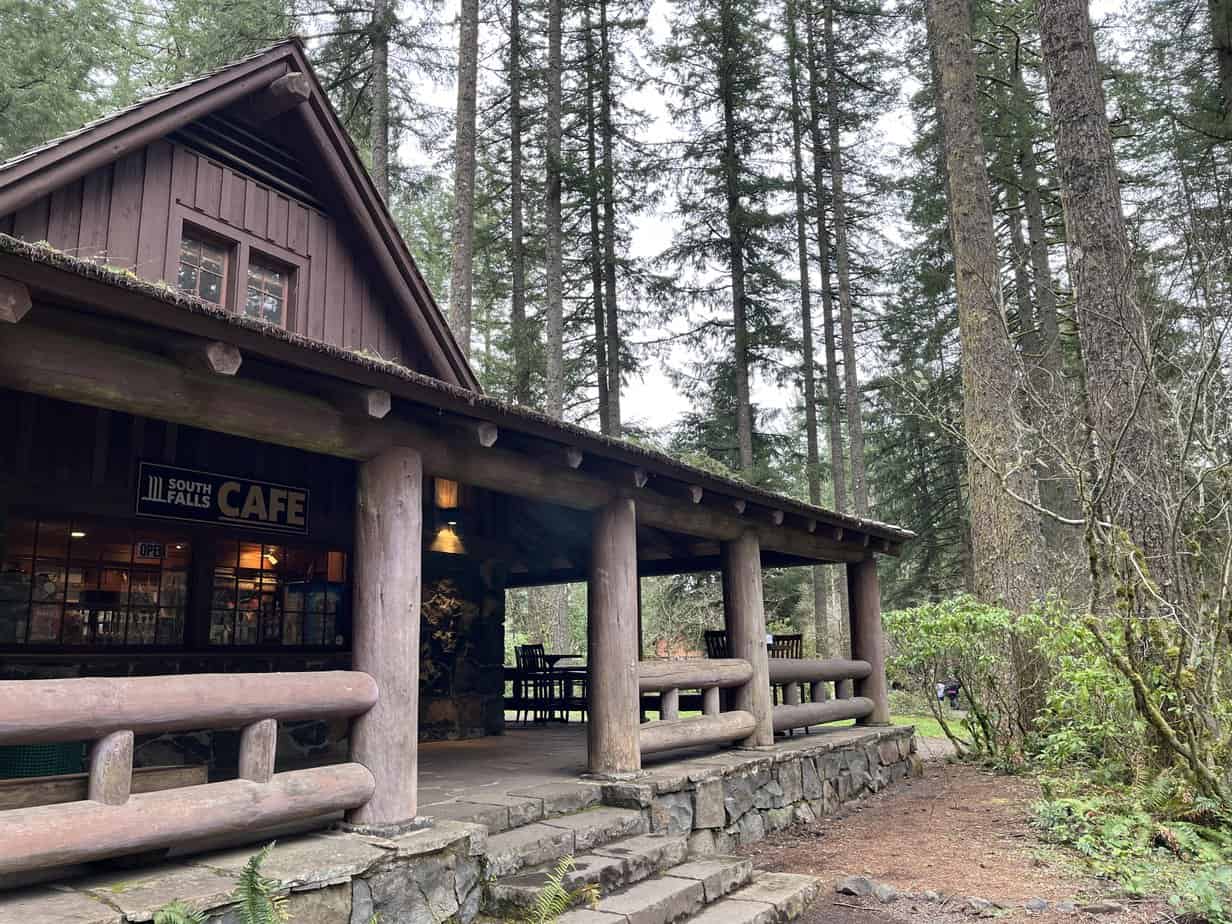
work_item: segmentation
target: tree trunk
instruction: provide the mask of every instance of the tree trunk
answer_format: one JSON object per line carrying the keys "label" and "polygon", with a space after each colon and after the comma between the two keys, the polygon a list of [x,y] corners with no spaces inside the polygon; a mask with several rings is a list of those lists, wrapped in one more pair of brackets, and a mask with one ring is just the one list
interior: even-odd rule
{"label": "tree trunk", "polygon": [[824,35],[826,62],[826,98],[831,168],[832,200],[842,339],[843,358],[852,490],[855,513],[867,517],[869,505],[865,471],[862,407],[855,347],[844,177],[844,165],[841,147],[841,131],[837,87],[836,50],[833,33],[833,3],[828,1],[825,8]]}
{"label": "tree trunk", "polygon": [[[1066,467],[1074,456],[1070,409],[1075,399],[1067,384],[1059,332],[1057,298],[1052,274],[1049,245],[1037,160],[1029,124],[1019,125],[1018,165],[1027,230],[1027,250],[1033,297],[1033,313],[1030,344],[1023,344],[1036,418],[1035,424],[1044,440],[1036,467],[1040,499],[1044,508],[1076,520],[1082,516],[1074,470]],[[1064,524],[1046,515],[1042,521],[1042,531],[1062,593],[1072,602],[1081,606],[1089,592],[1088,567],[1081,528]],[[1023,124],[1034,110],[1019,66],[1014,67],[1014,100]]]}
{"label": "tree trunk", "polygon": [[511,281],[511,305],[510,328],[514,369],[513,402],[527,407],[531,406],[529,342],[525,304],[526,292],[526,273],[523,232],[522,138],[523,126],[521,91],[521,61],[520,0],[511,0],[509,28],[510,32],[509,57],[510,129]]}
{"label": "tree trunk", "polygon": [[968,0],[928,0],[928,26],[947,171],[949,216],[954,258],[962,356],[963,413],[968,462],[974,577],[978,596],[1022,612],[1043,595],[1042,546],[1038,513],[1024,505],[1038,502],[1029,449],[1023,444],[1027,428],[1020,419],[1021,383],[1003,306],[988,179],[977,101],[978,90]]}
{"label": "tree trunk", "polygon": [[600,189],[598,161],[596,98],[597,94],[596,50],[589,4],[584,9],[583,33],[585,52],[586,84],[587,179],[586,188],[589,224],[589,257],[591,292],[594,320],[594,343],[599,421],[601,434],[614,435],[611,420],[611,416],[603,277],[604,271],[602,234],[600,228]]}
{"label": "tree trunk", "polygon": [[1232,0],[1208,0],[1211,22],[1212,43],[1214,48],[1223,106],[1223,114],[1226,128],[1232,131]]}
{"label": "tree trunk", "polygon": [[739,178],[742,167],[736,136],[736,98],[730,75],[736,70],[733,13],[726,0],[720,5],[722,51],[719,78],[719,92],[723,115],[724,146],[723,167],[727,213],[728,254],[732,305],[736,399],[736,425],[741,473],[747,478],[752,476],[754,466],[752,413],[749,377],[749,348],[742,224],[740,220]]}
{"label": "tree trunk", "polygon": [[[1180,571],[1171,551],[1171,528],[1165,500],[1170,496],[1169,472],[1161,436],[1161,399],[1151,365],[1155,352],[1150,322],[1139,301],[1088,11],[1085,0],[1042,0],[1038,10],[1041,43],[1056,141],[1056,159],[1065,221],[1069,269],[1075,296],[1096,478],[1105,487],[1095,519],[1110,521],[1127,530],[1130,541],[1145,555],[1145,566],[1165,597],[1179,603],[1186,598]],[[1133,566],[1127,559],[1120,564],[1128,570]]]}
{"label": "tree trunk", "polygon": [[[826,150],[822,130],[822,68],[817,54],[816,23],[810,6],[806,12],[805,26],[809,92],[809,131],[812,144],[813,182],[814,189],[825,350],[826,404],[830,464],[834,507],[838,512],[848,512],[847,476],[841,418],[842,393],[839,379],[829,239],[825,201],[826,193],[823,160]],[[814,603],[816,612],[818,595],[825,595],[839,604],[832,623],[830,656],[842,656],[846,649],[849,620],[846,579],[840,568],[814,568]],[[818,587],[816,575],[819,570],[824,572],[829,587]]]}
{"label": "tree trunk", "polygon": [[612,51],[610,42],[607,0],[599,0],[600,58],[600,130],[602,142],[603,263],[609,415],[609,435],[620,437],[622,430],[620,398],[621,390],[621,339],[619,330],[616,279],[616,221],[614,148],[616,132],[613,124]]}
{"label": "tree trunk", "polygon": [[546,410],[549,415],[558,418],[562,417],[564,397],[563,337],[561,158],[562,78],[562,0],[548,0],[548,39],[546,137],[546,320]]}
{"label": "tree trunk", "polygon": [[[802,345],[802,371],[806,433],[806,464],[810,503],[821,504],[819,447],[817,417],[811,295],[809,274],[808,219],[802,146],[802,113],[800,101],[800,79],[798,62],[800,51],[795,0],[786,0],[788,70],[790,85],[793,152],[793,182],[795,194],[796,237],[800,294]],[[819,656],[830,649],[827,596],[829,573],[824,567],[814,566],[811,570],[814,609],[815,649]]]}
{"label": "tree trunk", "polygon": [[454,186],[453,235],[451,262],[450,304],[450,324],[463,352],[469,359],[472,319],[474,224],[474,194],[476,163],[476,114],[479,0],[461,0],[459,26],[458,87],[457,94]]}
{"label": "tree trunk", "polygon": [[374,0],[371,28],[372,63],[370,141],[372,164],[372,180],[382,199],[389,202],[389,177],[388,173],[390,112],[389,89],[389,40],[390,14],[387,0]]}

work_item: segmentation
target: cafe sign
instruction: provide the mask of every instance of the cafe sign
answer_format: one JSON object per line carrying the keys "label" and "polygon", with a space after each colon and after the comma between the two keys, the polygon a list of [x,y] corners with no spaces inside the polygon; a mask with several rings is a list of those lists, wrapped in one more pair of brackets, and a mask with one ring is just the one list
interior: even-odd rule
{"label": "cafe sign", "polygon": [[171,466],[143,461],[139,463],[136,510],[138,516],[186,521],[244,526],[287,533],[308,534],[309,490],[302,488]]}

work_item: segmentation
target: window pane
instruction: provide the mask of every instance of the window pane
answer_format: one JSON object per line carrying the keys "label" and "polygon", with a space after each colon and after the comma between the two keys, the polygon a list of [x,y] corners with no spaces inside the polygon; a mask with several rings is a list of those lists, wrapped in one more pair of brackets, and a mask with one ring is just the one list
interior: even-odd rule
{"label": "window pane", "polygon": [[37,525],[36,520],[15,518],[9,520],[6,533],[5,544],[5,553],[10,557],[31,557],[35,554],[34,548]]}
{"label": "window pane", "polygon": [[30,595],[33,564],[29,557],[11,557],[0,569],[0,644],[20,644],[25,642],[26,628],[29,616]]}
{"label": "window pane", "polygon": [[69,605],[64,611],[61,641],[66,645],[82,645],[89,643],[89,611],[83,607]]}
{"label": "window pane", "polygon": [[61,606],[57,604],[37,604],[32,607],[29,637],[29,642],[38,643],[56,642],[59,637]]}
{"label": "window pane", "polygon": [[195,294],[198,286],[198,277],[196,268],[189,264],[181,262],[179,267],[177,283],[180,290]]}
{"label": "window pane", "polygon": [[67,552],[70,528],[68,522],[49,521],[40,521],[38,528],[38,557],[64,558]]}
{"label": "window pane", "polygon": [[36,564],[34,573],[33,600],[37,603],[58,603],[62,601],[64,596],[64,568],[61,563],[39,560]]}
{"label": "window pane", "polygon": [[247,290],[247,295],[244,308],[244,314],[249,317],[257,318],[260,317],[262,295],[259,289],[250,286]]}
{"label": "window pane", "polygon": [[203,269],[201,273],[201,283],[199,293],[201,298],[214,303],[221,303],[222,297],[222,276]]}
{"label": "window pane", "polygon": [[234,613],[227,611],[213,611],[211,615],[210,633],[209,638],[210,644],[217,645],[228,645],[232,643]]}
{"label": "window pane", "polygon": [[190,237],[184,237],[181,242],[181,247],[180,252],[182,261],[192,266],[196,266],[200,264],[201,254],[201,246],[200,242]]}
{"label": "window pane", "polygon": [[222,275],[225,261],[225,251],[217,246],[202,243],[201,269],[220,275]]}
{"label": "window pane", "polygon": [[154,642],[159,645],[172,645],[181,643],[183,639],[183,608],[172,608],[164,607],[159,610]]}
{"label": "window pane", "polygon": [[266,294],[263,300],[263,319],[272,323],[280,323],[282,316],[282,304],[280,299],[274,295]]}

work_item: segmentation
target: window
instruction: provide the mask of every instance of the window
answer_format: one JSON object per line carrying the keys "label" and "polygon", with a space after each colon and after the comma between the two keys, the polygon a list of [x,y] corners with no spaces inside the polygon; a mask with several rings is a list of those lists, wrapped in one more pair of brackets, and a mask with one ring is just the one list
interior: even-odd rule
{"label": "window", "polygon": [[218,542],[214,569],[209,638],[211,645],[269,645],[342,647],[345,643],[343,612],[347,601],[347,555],[341,552],[228,540]]}
{"label": "window", "polygon": [[254,258],[250,260],[247,272],[247,291],[242,313],[247,316],[280,325],[285,323],[286,307],[290,273],[264,261]]}
{"label": "window", "polygon": [[195,295],[207,301],[220,305],[224,304],[224,298],[229,251],[227,247],[207,239],[186,226],[181,241],[178,276],[178,285],[181,290]]}
{"label": "window", "polygon": [[137,529],[85,521],[18,519],[11,523],[5,561],[0,569],[0,644],[92,646],[177,645],[183,641],[190,545],[188,539],[166,530]]}

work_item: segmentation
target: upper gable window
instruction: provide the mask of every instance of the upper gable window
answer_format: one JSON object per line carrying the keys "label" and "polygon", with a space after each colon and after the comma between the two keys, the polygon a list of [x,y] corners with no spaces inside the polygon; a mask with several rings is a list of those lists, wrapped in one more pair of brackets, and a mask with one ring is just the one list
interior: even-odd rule
{"label": "upper gable window", "polygon": [[227,247],[205,237],[192,229],[185,227],[180,248],[178,276],[178,285],[181,290],[195,295],[207,301],[220,305],[224,303],[230,253]]}
{"label": "upper gable window", "polygon": [[288,270],[253,254],[248,264],[246,298],[241,310],[244,315],[278,325],[285,324],[288,295],[290,290],[291,275]]}

